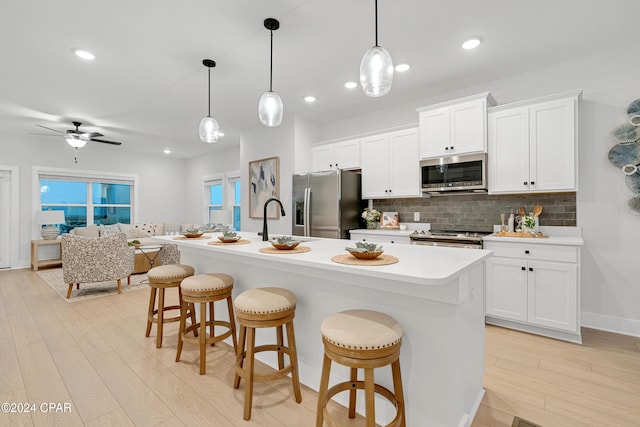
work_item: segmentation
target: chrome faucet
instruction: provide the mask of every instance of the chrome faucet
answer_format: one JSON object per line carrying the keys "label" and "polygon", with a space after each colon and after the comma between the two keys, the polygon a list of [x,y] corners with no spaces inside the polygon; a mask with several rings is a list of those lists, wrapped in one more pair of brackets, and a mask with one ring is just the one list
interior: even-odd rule
{"label": "chrome faucet", "polygon": [[269,203],[273,201],[277,202],[280,206],[281,214],[282,216],[286,216],[283,206],[280,200],[279,200],[275,198],[270,198],[265,202],[264,207],[263,218],[263,222],[262,241],[268,241],[269,239],[268,235],[267,220],[267,207]]}

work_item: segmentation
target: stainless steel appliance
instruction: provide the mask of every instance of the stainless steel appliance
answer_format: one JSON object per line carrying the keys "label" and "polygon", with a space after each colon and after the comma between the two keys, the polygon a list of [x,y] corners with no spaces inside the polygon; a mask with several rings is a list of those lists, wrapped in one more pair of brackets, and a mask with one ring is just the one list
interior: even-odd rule
{"label": "stainless steel appliance", "polygon": [[483,249],[483,237],[492,233],[489,232],[464,231],[448,230],[431,230],[427,232],[423,231],[416,231],[410,234],[411,244],[420,245],[454,247],[476,249]]}
{"label": "stainless steel appliance", "polygon": [[420,162],[422,175],[422,191],[426,193],[437,194],[448,192],[468,192],[483,193],[487,191],[487,182],[486,171],[487,157],[486,153],[479,153],[479,154],[445,157],[434,159],[424,160]]}
{"label": "stainless steel appliance", "polygon": [[321,172],[314,172],[293,175],[292,204],[293,202],[292,235],[305,236],[349,239],[349,230],[359,228],[361,212],[364,206],[361,197],[360,174],[350,171],[333,170]]}

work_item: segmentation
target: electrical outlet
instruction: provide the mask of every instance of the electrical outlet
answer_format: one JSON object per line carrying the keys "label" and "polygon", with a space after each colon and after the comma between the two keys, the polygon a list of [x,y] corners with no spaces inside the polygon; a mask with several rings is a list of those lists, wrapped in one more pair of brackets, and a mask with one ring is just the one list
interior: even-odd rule
{"label": "electrical outlet", "polygon": [[414,221],[420,221],[420,212],[414,212]]}

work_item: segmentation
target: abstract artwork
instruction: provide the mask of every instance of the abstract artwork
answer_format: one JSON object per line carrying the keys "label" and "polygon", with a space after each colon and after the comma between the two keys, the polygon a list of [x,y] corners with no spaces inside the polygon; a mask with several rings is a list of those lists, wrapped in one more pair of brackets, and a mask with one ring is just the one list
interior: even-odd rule
{"label": "abstract artwork", "polygon": [[[270,197],[279,198],[279,157],[273,157],[249,162],[249,218],[263,218],[263,212],[264,204]],[[271,203],[268,208],[267,214],[267,218],[276,219],[280,217],[280,211],[277,207],[277,203]]]}
{"label": "abstract artwork", "polygon": [[621,170],[624,175],[626,187],[631,194],[627,202],[628,208],[635,214],[640,215],[640,172],[639,168],[640,164],[640,99],[633,101],[627,108],[628,122],[620,125],[613,129],[612,135],[617,144],[610,149],[608,156],[610,162]]}

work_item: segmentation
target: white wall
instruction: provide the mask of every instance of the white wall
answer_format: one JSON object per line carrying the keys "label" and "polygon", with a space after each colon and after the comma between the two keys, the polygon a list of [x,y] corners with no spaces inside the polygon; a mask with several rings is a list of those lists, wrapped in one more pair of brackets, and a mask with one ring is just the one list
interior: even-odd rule
{"label": "white wall", "polygon": [[486,83],[435,97],[422,99],[390,109],[327,124],[323,128],[323,141],[418,122],[414,108],[489,90],[500,104],[523,100],[583,88],[583,101],[580,106],[579,143],[579,190],[577,196],[577,223],[582,227],[585,243],[582,260],[582,325],[640,336],[640,273],[637,267],[640,250],[640,217],[630,213],[625,204],[629,196],[622,173],[608,161],[607,155],[614,142],[610,134],[612,128],[627,121],[626,110],[629,103],[640,97],[640,47],[633,50],[622,49]]}
{"label": "white wall", "polygon": [[37,207],[32,206],[33,194],[32,170],[33,166],[130,174],[138,174],[139,191],[136,222],[166,221],[171,222],[183,222],[183,207],[185,203],[184,189],[186,185],[185,161],[166,157],[127,153],[115,147],[91,143],[78,151],[78,163],[74,164],[74,152],[62,139],[24,136],[0,135],[0,156],[2,164],[19,167],[19,207],[18,262],[11,267],[29,267],[30,258],[30,240],[39,236],[34,234],[32,222]]}
{"label": "white wall", "polygon": [[[186,161],[186,185],[185,190],[186,202],[183,208],[184,218],[186,223],[203,223],[208,222],[208,218],[203,218],[204,207],[203,192],[203,177],[214,174],[240,170],[240,146],[236,145],[202,156],[195,157]],[[221,141],[217,144],[222,144],[225,142]]]}

